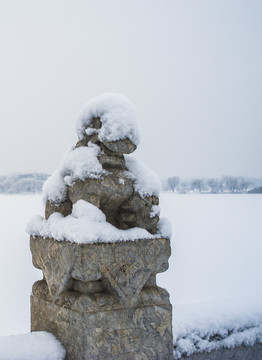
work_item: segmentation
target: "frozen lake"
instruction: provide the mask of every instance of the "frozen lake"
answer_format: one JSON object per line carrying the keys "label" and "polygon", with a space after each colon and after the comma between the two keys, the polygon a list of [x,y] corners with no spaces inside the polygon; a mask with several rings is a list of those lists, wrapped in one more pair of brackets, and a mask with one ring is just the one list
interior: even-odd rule
{"label": "frozen lake", "polygon": [[164,192],[161,196],[161,215],[169,218],[172,223],[173,230],[172,245],[172,253],[169,271],[158,276],[162,285],[170,290],[172,304],[180,304],[191,303],[228,298],[255,295],[262,292],[260,277],[262,273],[262,196],[253,194],[231,194],[213,195],[209,194],[203,195],[178,195]]}
{"label": "frozen lake", "polygon": [[[181,306],[209,301],[219,301],[222,305],[223,299],[256,297],[261,295],[262,253],[262,195],[178,195],[170,193],[162,193],[160,201],[161,215],[169,218],[173,225],[172,252],[169,271],[158,276],[158,284],[169,289],[172,303],[177,310]],[[29,298],[33,282],[42,277],[41,272],[32,267],[29,246],[29,237],[25,232],[25,225],[29,218],[36,214],[43,214],[43,207],[40,195],[18,195],[8,196],[0,195],[1,204],[0,213],[1,222],[0,233],[0,269],[2,277],[2,284],[0,314],[0,336],[29,332],[30,321]]]}

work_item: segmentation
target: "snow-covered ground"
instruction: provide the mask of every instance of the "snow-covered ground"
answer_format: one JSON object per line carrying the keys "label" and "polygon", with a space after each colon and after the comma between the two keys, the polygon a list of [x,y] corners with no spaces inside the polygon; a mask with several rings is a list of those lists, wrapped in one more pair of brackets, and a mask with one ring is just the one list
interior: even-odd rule
{"label": "snow-covered ground", "polygon": [[228,298],[251,296],[262,292],[260,277],[262,273],[262,196],[258,194],[246,194],[240,195],[234,194],[178,195],[170,193],[162,193],[160,200],[161,215],[168,217],[172,224],[173,230],[173,235],[171,244],[173,252],[169,262],[170,266],[169,271],[158,276],[160,283],[170,291],[172,303],[176,305]]}
{"label": "snow-covered ground", "polygon": [[[262,195],[178,195],[170,193],[162,193],[160,200],[161,215],[169,218],[173,224],[172,253],[170,261],[170,269],[165,273],[158,275],[158,284],[168,289],[173,306],[174,332],[177,347],[175,354],[177,358],[183,353],[195,351],[198,347],[207,349],[225,345],[238,344],[239,339],[250,344],[254,341],[262,341],[262,292],[261,285],[262,263],[261,259],[262,249]],[[0,232],[0,269],[2,277],[2,288],[0,302],[0,336],[26,333],[30,331],[30,321],[29,298],[33,282],[41,278],[41,272],[32,267],[29,246],[29,237],[25,232],[25,226],[30,217],[36,214],[44,215],[41,195],[16,195],[10,196],[0,195],[0,217],[1,221]]]}
{"label": "snow-covered ground", "polygon": [[0,337],[0,360],[64,360],[65,358],[66,352],[64,348],[61,343],[57,340],[55,336],[49,333],[45,332],[34,332],[30,333],[10,336],[6,336]]}
{"label": "snow-covered ground", "polygon": [[29,299],[33,282],[42,278],[41,272],[33,267],[29,246],[29,237],[25,230],[25,226],[30,216],[36,213],[43,213],[42,199],[41,195],[1,195],[0,198],[0,257],[0,271],[2,284],[0,302],[0,336],[10,335],[30,332],[30,310]]}
{"label": "snow-covered ground", "polygon": [[176,348],[175,353],[175,358],[179,358],[181,354],[190,354],[195,351],[216,349],[222,347],[232,347],[243,344],[250,345],[256,342],[262,342],[262,288],[261,284],[262,264],[261,258],[262,252],[262,195],[177,195],[170,193],[163,193],[161,197],[161,214],[168,217],[173,224],[172,253],[169,271],[158,276],[158,283],[169,290],[173,307],[173,331]]}

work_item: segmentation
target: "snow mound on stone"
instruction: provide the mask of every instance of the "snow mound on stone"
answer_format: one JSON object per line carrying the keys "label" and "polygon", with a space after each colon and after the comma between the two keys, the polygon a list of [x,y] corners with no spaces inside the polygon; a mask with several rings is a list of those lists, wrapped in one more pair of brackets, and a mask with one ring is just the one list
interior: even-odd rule
{"label": "snow mound on stone", "polygon": [[33,332],[27,334],[8,336],[0,337],[0,360],[27,360],[31,359],[36,360],[65,360],[66,352],[61,343],[51,333],[43,332]]}
{"label": "snow mound on stone", "polygon": [[[59,204],[65,200],[67,190],[66,185],[71,186],[76,180],[85,180],[89,178],[101,178],[102,175],[106,175],[107,171],[103,170],[102,166],[97,157],[101,150],[97,145],[90,143],[88,147],[81,147],[72,149],[65,153],[58,168],[46,181],[43,186],[43,201],[45,205],[47,200],[55,204]],[[159,178],[156,174],[133,155],[125,155],[125,158],[127,170],[125,173],[127,177],[134,181],[134,188],[142,198],[148,196],[154,195],[158,197],[161,190],[161,183]]]}
{"label": "snow mound on stone", "polygon": [[69,241],[73,243],[80,243],[84,244],[89,243],[106,242],[133,241],[140,239],[149,239],[163,237],[171,238],[171,227],[169,221],[163,217],[159,223],[159,230],[157,234],[153,235],[146,230],[138,227],[136,227],[126,230],[119,229],[107,222],[104,213],[94,205],[83,200],[80,200],[73,205],[72,214],[65,217],[61,214],[56,212],[51,215],[47,220],[38,215],[30,219],[25,230],[33,236],[41,236],[44,238],[53,238],[58,241]]}
{"label": "snow mound on stone", "polygon": [[132,180],[134,181],[134,185],[135,191],[137,191],[141,197],[149,196],[154,195],[158,197],[160,193],[161,189],[161,183],[159,178],[156,174],[133,155],[124,155],[127,169],[126,175]]}
{"label": "snow mound on stone", "polygon": [[58,204],[65,200],[66,196],[66,185],[71,185],[77,180],[84,180],[88,178],[97,178],[101,177],[101,175],[106,173],[106,171],[102,169],[102,166],[98,160],[97,156],[100,152],[100,149],[97,145],[89,143],[89,147],[81,147],[72,149],[65,153],[60,164],[58,168],[47,180],[44,184],[43,189],[43,200],[45,204],[48,199],[53,203]]}
{"label": "snow mound on stone", "polygon": [[251,346],[262,341],[262,314],[261,310],[262,298],[262,294],[260,296],[230,299],[198,303],[192,304],[178,305],[174,307],[173,329],[174,339],[174,359],[179,359],[183,356],[189,356],[194,353],[199,352],[217,350],[223,348],[232,348],[240,346]]}
{"label": "snow mound on stone", "polygon": [[[98,134],[99,141],[115,141],[129,138],[137,146],[139,142],[139,134],[135,115],[135,111],[133,106],[129,99],[120,94],[106,93],[89,100],[80,111],[77,117],[76,124],[76,129],[79,139],[82,139],[85,133],[86,129],[89,125],[94,117],[99,117],[101,121],[102,125],[101,129],[90,131],[96,131]],[[90,129],[87,129],[89,135]]]}

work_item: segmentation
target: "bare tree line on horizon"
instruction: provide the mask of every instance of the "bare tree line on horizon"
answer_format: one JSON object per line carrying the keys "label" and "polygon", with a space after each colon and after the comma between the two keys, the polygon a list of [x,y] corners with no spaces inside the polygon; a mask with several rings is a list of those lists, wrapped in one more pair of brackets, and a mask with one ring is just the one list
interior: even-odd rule
{"label": "bare tree line on horizon", "polygon": [[170,191],[178,193],[210,193],[214,194],[223,193],[262,193],[262,178],[260,179],[251,178],[240,176],[223,176],[219,178],[197,178],[187,179],[181,178],[177,176],[172,176],[174,177],[169,177],[162,182],[164,191]]}
{"label": "bare tree line on horizon", "polygon": [[[219,178],[197,178],[187,179],[177,176],[173,176],[162,180],[162,185],[163,191],[171,191],[175,193],[185,194],[188,193],[208,193],[212,194],[227,193],[262,193],[262,178],[258,179],[249,177],[231,176],[223,176]],[[10,194],[29,193],[41,193],[43,184],[49,176],[48,174],[40,173],[26,173],[22,174],[11,174],[3,176],[0,176],[0,193]]]}

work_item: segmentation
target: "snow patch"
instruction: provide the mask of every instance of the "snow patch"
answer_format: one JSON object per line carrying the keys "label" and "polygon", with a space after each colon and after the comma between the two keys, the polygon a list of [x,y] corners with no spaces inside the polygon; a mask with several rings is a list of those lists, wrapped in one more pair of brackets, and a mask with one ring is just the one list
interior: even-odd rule
{"label": "snow patch", "polygon": [[77,218],[87,218],[89,221],[97,223],[102,223],[106,222],[106,218],[104,213],[98,208],[92,204],[88,202],[83,200],[79,200],[78,202],[73,205],[72,213],[72,217]]}
{"label": "snow patch", "polygon": [[171,239],[172,235],[172,225],[168,218],[164,217],[161,217],[158,224],[158,231],[160,235],[161,233],[161,237],[167,238]]}
{"label": "snow patch", "polygon": [[152,218],[156,216],[159,216],[160,212],[160,207],[157,205],[153,205],[151,210],[150,217]]}
{"label": "snow patch", "polygon": [[72,149],[65,153],[60,164],[58,168],[47,180],[44,184],[43,189],[43,200],[45,204],[48,199],[53,203],[58,204],[65,200],[67,191],[66,186],[67,185],[71,186],[76,180],[84,180],[88,178],[98,178],[102,175],[106,173],[99,161],[97,157],[101,151],[99,147],[95,144],[89,143],[87,147],[81,147]]}
{"label": "snow patch", "polygon": [[232,348],[243,345],[247,346],[251,346],[262,341],[262,295],[253,297],[229,299],[211,302],[207,302],[175,306],[174,311],[173,327],[174,341],[174,359],[179,359],[184,355],[189,356],[194,353],[199,352],[217,350],[223,348]]}
{"label": "snow patch", "polygon": [[137,191],[142,198],[148,196],[154,195],[158,197],[160,193],[161,189],[161,183],[159,178],[156,174],[133,155],[124,155],[126,164],[128,171],[124,173],[132,180],[134,181],[134,185],[135,191]]}
{"label": "snow patch", "polygon": [[85,131],[86,135],[89,136],[93,135],[97,133],[98,133],[99,130],[94,128],[87,128]]}
{"label": "snow patch", "polygon": [[[113,141],[122,140],[128,138],[137,146],[139,142],[139,134],[135,115],[135,111],[133,106],[129,99],[120,94],[106,93],[89,100],[80,111],[77,117],[76,124],[76,130],[79,138],[82,139],[87,127],[90,125],[91,121],[94,117],[99,117],[102,124],[101,129],[98,129],[98,137],[100,141]],[[89,129],[88,131],[87,135],[91,134]]]}
{"label": "snow patch", "polygon": [[8,336],[0,337],[0,360],[27,360],[31,359],[38,360],[65,360],[66,352],[61,343],[51,333],[43,332],[33,332],[27,334]]}

